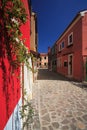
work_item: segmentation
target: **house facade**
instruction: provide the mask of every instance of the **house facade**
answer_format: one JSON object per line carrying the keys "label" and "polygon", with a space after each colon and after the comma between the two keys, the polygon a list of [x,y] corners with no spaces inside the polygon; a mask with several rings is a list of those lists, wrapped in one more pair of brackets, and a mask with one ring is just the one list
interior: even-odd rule
{"label": "house facade", "polygon": [[[52,56],[51,51],[51,47],[48,47],[48,70],[51,71],[52,71]],[[56,59],[57,59],[57,58],[56,57]]]}
{"label": "house facade", "polygon": [[48,47],[48,70],[51,71],[55,71],[56,73],[57,69],[57,49],[56,45],[57,46],[55,41],[55,44],[51,47],[53,48]]}
{"label": "house facade", "polygon": [[63,75],[76,80],[80,81],[87,80],[87,35],[86,37],[87,31],[87,10],[79,12],[70,24],[59,38],[56,42],[57,48],[57,72]]}
{"label": "house facade", "polygon": [[40,53],[37,64],[38,68],[48,68],[48,54],[46,53]]}
{"label": "house facade", "polygon": [[[4,43],[4,42],[6,39],[6,37],[3,37],[3,32],[4,31],[0,30],[1,37],[0,38],[0,130],[21,130],[22,124],[22,122],[20,116],[20,107],[22,104],[22,97],[23,92],[21,88],[22,88],[22,84],[24,80],[24,73],[23,74],[21,70],[22,68],[20,67],[18,67],[18,68],[14,70],[14,74],[13,71],[13,70],[11,66],[10,60],[7,55],[6,52],[6,47]],[[30,51],[30,18],[29,1],[27,0],[22,0],[23,3],[26,9],[26,11],[28,15],[28,19],[26,23],[21,27],[22,35],[23,33],[23,38],[26,38],[25,46],[27,47],[28,51]],[[4,29],[3,19],[2,18],[0,14],[0,24],[2,24]],[[24,71],[25,71],[23,67],[23,73]],[[2,4],[2,2],[0,2],[0,4]],[[28,76],[27,79],[28,81]],[[0,6],[1,8],[1,5]]]}
{"label": "house facade", "polygon": [[[51,66],[51,70],[56,72],[57,70],[57,49],[56,45],[57,47],[56,43],[52,46],[51,51],[51,64],[50,62]],[[49,57],[49,55],[47,56]],[[48,59],[49,59],[50,58],[48,58]]]}
{"label": "house facade", "polygon": [[31,33],[30,42],[31,40],[30,45],[30,50],[31,50],[35,52],[37,52],[38,44],[38,38],[37,25],[37,14],[35,12],[31,12]]}
{"label": "house facade", "polygon": [[33,83],[37,78],[37,66],[38,52],[38,37],[37,24],[37,14],[34,12],[32,12],[31,15],[31,28],[30,41],[30,51],[34,58],[33,60],[32,58],[32,62],[33,74],[32,72],[33,79]]}

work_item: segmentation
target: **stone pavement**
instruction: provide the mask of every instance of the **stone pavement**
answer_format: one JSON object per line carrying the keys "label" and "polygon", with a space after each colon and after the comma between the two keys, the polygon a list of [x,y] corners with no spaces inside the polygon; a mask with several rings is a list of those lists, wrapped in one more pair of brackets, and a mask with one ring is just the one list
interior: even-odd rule
{"label": "stone pavement", "polygon": [[44,69],[45,70],[39,70],[39,72],[38,79],[34,85],[33,90],[33,106],[36,114],[34,118],[34,122],[33,125],[32,130],[87,130],[87,88],[83,88],[82,85],[82,83],[71,81],[58,74],[54,73]]}

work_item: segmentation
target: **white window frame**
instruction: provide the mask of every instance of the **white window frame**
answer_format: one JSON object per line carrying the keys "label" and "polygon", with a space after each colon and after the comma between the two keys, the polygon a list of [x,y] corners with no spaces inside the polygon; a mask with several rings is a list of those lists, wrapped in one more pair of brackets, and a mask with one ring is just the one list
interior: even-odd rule
{"label": "white window frame", "polygon": [[59,53],[61,50],[61,42],[59,45]]}
{"label": "white window frame", "polygon": [[[68,45],[74,44],[73,43],[73,32],[71,32],[68,36]],[[70,43],[70,36],[72,36],[72,41]]]}
{"label": "white window frame", "polygon": [[65,42],[63,40],[59,45],[59,52],[65,48],[63,46],[62,48],[62,44],[63,42],[65,47]]}

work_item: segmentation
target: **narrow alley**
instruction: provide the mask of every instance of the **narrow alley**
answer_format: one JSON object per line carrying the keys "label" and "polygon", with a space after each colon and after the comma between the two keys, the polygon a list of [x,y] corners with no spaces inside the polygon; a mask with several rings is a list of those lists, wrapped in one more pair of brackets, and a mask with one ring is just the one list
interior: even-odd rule
{"label": "narrow alley", "polygon": [[33,130],[87,130],[87,88],[82,86],[82,84],[78,82],[70,81],[66,78],[60,75],[53,72],[51,72],[46,69],[40,69],[38,73],[38,78],[33,88],[33,105],[35,109],[36,115],[36,116],[34,119],[34,121]]}

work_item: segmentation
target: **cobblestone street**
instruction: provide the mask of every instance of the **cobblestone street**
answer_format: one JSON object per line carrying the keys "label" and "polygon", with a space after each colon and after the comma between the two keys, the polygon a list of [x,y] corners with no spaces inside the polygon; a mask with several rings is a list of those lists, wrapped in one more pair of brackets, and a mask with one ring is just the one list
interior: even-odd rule
{"label": "cobblestone street", "polygon": [[72,81],[70,81],[66,78],[60,75],[49,71],[45,69],[40,69],[38,75],[38,79],[34,85],[33,90],[33,106],[35,110],[36,115],[34,118],[34,124],[33,129],[36,130],[87,130],[87,88],[82,86],[82,84],[78,82]]}

